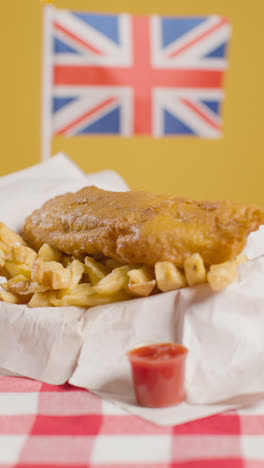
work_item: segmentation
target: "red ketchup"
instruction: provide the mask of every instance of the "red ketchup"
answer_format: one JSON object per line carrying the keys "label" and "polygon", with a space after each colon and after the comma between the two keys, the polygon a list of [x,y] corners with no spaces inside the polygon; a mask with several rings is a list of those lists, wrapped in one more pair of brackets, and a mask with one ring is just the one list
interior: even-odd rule
{"label": "red ketchup", "polygon": [[127,353],[131,366],[134,386],[137,402],[139,405],[147,407],[165,407],[175,405],[180,402],[185,398],[184,384],[185,368],[185,362],[188,349],[181,344],[167,343],[161,343],[159,344],[152,344],[134,349]]}

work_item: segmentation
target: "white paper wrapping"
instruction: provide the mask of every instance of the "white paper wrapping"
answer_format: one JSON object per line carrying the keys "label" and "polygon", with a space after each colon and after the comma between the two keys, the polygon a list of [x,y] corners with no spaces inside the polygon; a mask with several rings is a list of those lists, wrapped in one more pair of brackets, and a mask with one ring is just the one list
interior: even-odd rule
{"label": "white paper wrapping", "polygon": [[259,230],[255,232],[251,233],[252,234],[248,237],[247,244],[243,252],[247,255],[249,259],[252,259],[263,254],[264,254],[264,226],[260,226]]}
{"label": "white paper wrapping", "polygon": [[210,403],[228,399],[238,395],[255,394],[264,392],[264,342],[263,338],[264,322],[264,296],[263,292],[264,278],[264,255],[240,266],[240,281],[235,283],[222,292],[217,294],[210,293],[207,286],[201,286],[193,291],[182,291],[180,305],[185,314],[183,340],[186,345],[190,347],[191,358],[189,362],[187,375],[188,401],[196,403]]}
{"label": "white paper wrapping", "polygon": [[71,376],[75,367],[82,341],[81,330],[83,311],[78,308],[71,308],[70,315],[66,308],[47,308],[31,309],[25,306],[1,303],[0,312],[0,367],[15,373],[57,385],[65,383]]}
{"label": "white paper wrapping", "polygon": [[[205,285],[109,305],[91,308],[87,310],[73,307],[31,309],[25,306],[0,303],[0,366],[6,374],[17,374],[54,384],[61,384],[67,381],[74,385],[86,388],[122,407],[128,411],[158,424],[178,424],[220,412],[226,409],[247,405],[264,395],[264,342],[263,338],[264,320],[264,256],[254,257],[264,252],[264,233],[262,229],[250,236],[246,249],[247,253],[252,260],[240,267],[240,280],[220,293],[214,293]],[[107,189],[124,190],[128,187],[118,174],[112,171],[104,171],[87,177],[65,156],[59,155],[44,163],[0,179],[0,219],[14,229],[20,230],[27,215],[49,198],[64,192],[76,190],[85,185],[94,184]],[[186,375],[187,401],[172,408],[160,409],[141,408],[136,405],[126,351],[138,345],[163,341],[181,342],[190,349],[187,360]]]}

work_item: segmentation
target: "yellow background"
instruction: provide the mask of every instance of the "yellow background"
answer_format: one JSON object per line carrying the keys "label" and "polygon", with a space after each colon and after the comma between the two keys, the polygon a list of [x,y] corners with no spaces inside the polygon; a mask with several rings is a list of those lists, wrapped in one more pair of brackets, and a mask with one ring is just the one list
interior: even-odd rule
{"label": "yellow background", "polygon": [[[92,137],[54,138],[51,153],[64,151],[87,172],[111,168],[119,172],[133,189],[144,189],[190,196],[196,198],[219,199],[227,198],[240,201],[264,203],[264,159],[263,150],[264,126],[263,121],[264,99],[264,56],[263,52],[264,40],[263,18],[264,14],[264,0],[143,0],[99,0],[94,3],[87,0],[55,0],[55,6],[63,8],[101,12],[128,12],[134,14],[206,15],[216,13],[229,17],[233,26],[233,35],[229,51],[230,65],[226,78],[226,98],[224,106],[224,138],[215,141],[183,138],[154,140],[148,137],[140,137],[129,139]],[[40,161],[40,115],[42,6],[44,2],[37,0],[0,0],[1,68],[0,83],[1,101],[0,126],[1,132],[0,145],[1,155],[0,176],[31,165]]]}

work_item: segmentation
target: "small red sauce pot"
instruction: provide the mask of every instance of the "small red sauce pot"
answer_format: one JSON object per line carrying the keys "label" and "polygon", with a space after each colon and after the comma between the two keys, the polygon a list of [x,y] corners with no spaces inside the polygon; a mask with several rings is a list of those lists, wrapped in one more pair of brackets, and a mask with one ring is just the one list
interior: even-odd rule
{"label": "small red sauce pot", "polygon": [[185,369],[185,363],[188,349],[181,344],[167,343],[160,343],[158,344],[152,344],[131,350],[127,354],[131,367],[134,387],[137,403],[142,406],[149,407],[165,407],[175,405],[181,402],[185,397],[184,385]]}

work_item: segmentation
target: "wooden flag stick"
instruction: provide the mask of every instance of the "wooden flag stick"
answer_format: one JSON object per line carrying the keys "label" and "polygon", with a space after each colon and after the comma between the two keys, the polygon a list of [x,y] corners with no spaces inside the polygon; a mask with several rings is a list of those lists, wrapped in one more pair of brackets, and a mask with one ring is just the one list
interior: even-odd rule
{"label": "wooden flag stick", "polygon": [[52,20],[55,8],[50,5],[46,5],[43,9],[43,41],[42,80],[42,92],[41,129],[41,155],[43,161],[48,159],[51,155],[52,127],[52,81],[53,76],[52,63],[53,46],[52,41]]}

